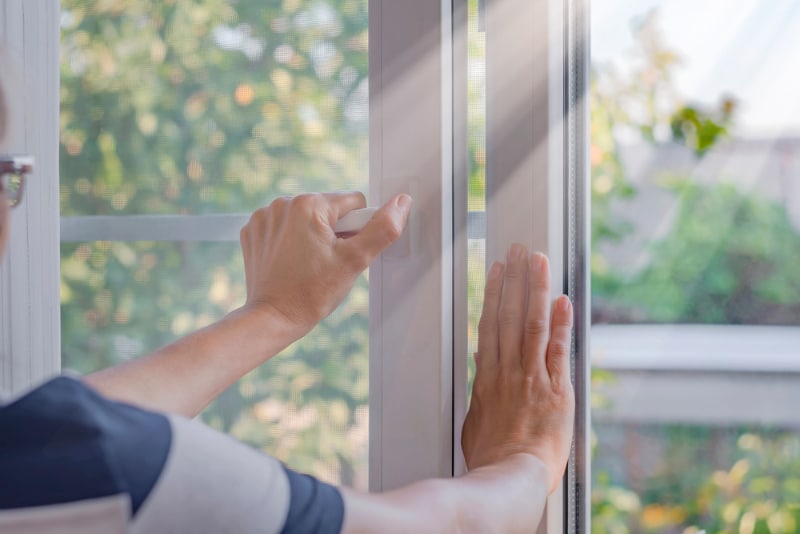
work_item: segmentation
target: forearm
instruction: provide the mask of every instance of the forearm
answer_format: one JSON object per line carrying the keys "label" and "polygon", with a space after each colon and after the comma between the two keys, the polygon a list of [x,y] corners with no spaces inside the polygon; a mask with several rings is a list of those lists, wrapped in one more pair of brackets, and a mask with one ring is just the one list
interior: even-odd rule
{"label": "forearm", "polygon": [[475,470],[457,479],[426,480],[385,494],[367,495],[345,490],[345,520],[344,533],[374,532],[532,532],[541,519],[547,495],[545,467],[539,459],[527,454],[515,454],[498,463]]}
{"label": "forearm", "polygon": [[108,397],[156,410],[176,413],[193,418],[225,389],[247,373],[282,350],[302,334],[287,327],[287,323],[267,310],[256,311],[241,309],[230,314],[220,321],[174,342],[150,354],[129,362],[91,374],[84,378],[85,382]]}

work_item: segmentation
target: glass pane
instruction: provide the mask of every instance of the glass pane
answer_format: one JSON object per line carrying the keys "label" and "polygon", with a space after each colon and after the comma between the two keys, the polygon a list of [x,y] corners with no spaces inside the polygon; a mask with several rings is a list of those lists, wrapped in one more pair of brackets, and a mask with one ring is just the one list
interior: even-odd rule
{"label": "glass pane", "polygon": [[592,174],[593,425],[596,441],[593,462],[593,529],[599,532],[796,532],[800,527],[799,510],[800,420],[780,407],[800,403],[800,269],[800,103],[800,72],[795,67],[800,27],[800,6],[795,2],[652,0],[599,0],[592,5],[591,160]]}
{"label": "glass pane", "polygon": [[[62,244],[62,366],[84,373],[116,364],[156,349],[170,341],[216,321],[243,303],[245,292],[243,271],[237,243],[105,242],[69,243]],[[368,420],[368,281],[362,276],[345,302],[310,334],[229,388],[201,417],[209,424],[282,459],[295,468],[310,472],[330,482],[367,488]]]}
{"label": "glass pane", "polygon": [[[120,0],[63,0],[61,83],[61,215],[193,214],[250,212],[279,195],[353,188],[368,193],[368,0],[303,0],[280,2],[212,0],[127,2]],[[217,319],[244,302],[244,279],[238,243],[91,242],[62,244],[62,326],[64,366],[87,372],[145,353]],[[203,415],[207,422],[299,469],[335,483],[367,488],[368,406],[368,305],[366,277],[362,277],[346,302],[316,330],[225,392]]]}
{"label": "glass pane", "polygon": [[63,215],[250,212],[277,195],[324,189],[364,189],[368,183],[368,29],[367,0],[300,0],[283,2],[250,0],[137,1],[63,0],[62,4],[61,123],[61,194]]}

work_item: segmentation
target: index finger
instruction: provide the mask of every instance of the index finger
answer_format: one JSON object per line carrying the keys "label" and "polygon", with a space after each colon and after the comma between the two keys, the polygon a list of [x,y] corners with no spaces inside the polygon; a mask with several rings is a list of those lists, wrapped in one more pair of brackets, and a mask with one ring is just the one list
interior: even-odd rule
{"label": "index finger", "polygon": [[325,193],[322,195],[329,207],[329,221],[332,228],[340,218],[352,210],[366,208],[366,199],[364,194],[359,191],[341,191],[339,192]]}

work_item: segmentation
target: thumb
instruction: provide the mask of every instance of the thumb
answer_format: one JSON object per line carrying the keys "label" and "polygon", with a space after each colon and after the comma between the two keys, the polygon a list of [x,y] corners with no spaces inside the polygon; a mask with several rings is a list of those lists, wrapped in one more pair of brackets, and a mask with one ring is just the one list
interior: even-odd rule
{"label": "thumb", "polygon": [[378,255],[401,236],[407,220],[413,202],[410,196],[406,194],[401,194],[392,198],[377,211],[366,225],[355,236],[340,241],[340,246],[348,251],[354,257],[359,259],[361,269],[366,268],[374,259]]}

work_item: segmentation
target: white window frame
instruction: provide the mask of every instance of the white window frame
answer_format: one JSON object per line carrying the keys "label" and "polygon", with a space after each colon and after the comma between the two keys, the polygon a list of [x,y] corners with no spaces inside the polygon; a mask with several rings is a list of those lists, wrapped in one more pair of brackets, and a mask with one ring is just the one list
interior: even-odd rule
{"label": "white window frame", "polygon": [[451,0],[370,0],[370,197],[374,204],[402,191],[411,194],[415,202],[404,237],[377,260],[370,269],[370,489],[378,491],[392,489],[422,478],[452,476],[453,424],[452,214],[453,210],[452,149]]}
{"label": "white window frame", "polygon": [[3,81],[13,93],[12,122],[13,134],[1,148],[7,152],[31,154],[35,159],[35,171],[26,182],[25,200],[11,212],[9,243],[0,270],[0,389],[13,393],[56,373],[60,369],[59,236],[58,123],[59,99],[59,73],[58,64],[60,7],[58,0],[4,0],[0,5],[0,39],[6,47],[10,67],[4,64]]}
{"label": "white window frame", "polygon": [[[486,263],[504,259],[504,251],[514,242],[526,244],[530,249],[546,252],[551,259],[553,298],[562,293],[568,293],[574,304],[576,319],[571,365],[576,394],[575,438],[567,472],[560,487],[548,500],[545,518],[538,532],[559,532],[582,533],[590,529],[589,371],[588,346],[589,307],[589,276],[587,259],[589,254],[588,135],[588,81],[589,65],[588,0],[485,0],[481,3],[486,49]],[[462,405],[466,392],[461,392],[464,376],[456,379],[456,406]],[[466,173],[460,180],[466,184]]]}
{"label": "white window frame", "polygon": [[[381,492],[422,478],[454,476],[464,471],[459,438],[467,402],[466,361],[466,245],[472,223],[484,215],[467,213],[466,106],[466,0],[370,0],[370,203],[376,205],[398,192],[409,192],[416,200],[405,235],[372,266],[370,275],[370,489]],[[579,402],[575,449],[565,486],[550,499],[541,532],[584,532],[588,523],[586,405],[587,303],[585,194],[587,110],[582,97],[587,87],[588,48],[585,0],[486,0],[487,62],[487,150],[486,260],[502,259],[505,248],[515,240],[550,254],[555,278],[553,293],[570,292],[578,315],[573,371]],[[58,53],[60,9],[58,0],[5,0],[0,10],[0,31],[25,64],[25,85],[34,104],[25,116],[26,142],[9,148],[34,153],[38,171],[31,181],[27,201],[15,211],[11,247],[0,275],[0,384],[7,389],[23,387],[60,370],[59,242],[63,241],[110,240],[197,240],[236,241],[245,215],[92,217],[58,219]]]}

